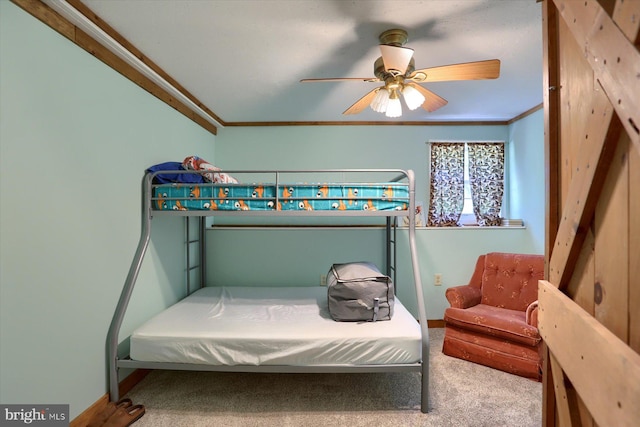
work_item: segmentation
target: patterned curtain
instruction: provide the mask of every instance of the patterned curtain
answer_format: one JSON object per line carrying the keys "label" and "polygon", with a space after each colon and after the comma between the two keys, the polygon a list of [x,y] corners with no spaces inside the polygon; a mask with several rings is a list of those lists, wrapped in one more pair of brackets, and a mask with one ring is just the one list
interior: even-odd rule
{"label": "patterned curtain", "polygon": [[500,214],[504,190],[504,143],[470,143],[467,145],[469,160],[469,176],[474,214],[480,226],[501,226]]}
{"label": "patterned curtain", "polygon": [[429,206],[427,226],[457,226],[464,204],[464,143],[431,143],[430,156],[430,183]]}

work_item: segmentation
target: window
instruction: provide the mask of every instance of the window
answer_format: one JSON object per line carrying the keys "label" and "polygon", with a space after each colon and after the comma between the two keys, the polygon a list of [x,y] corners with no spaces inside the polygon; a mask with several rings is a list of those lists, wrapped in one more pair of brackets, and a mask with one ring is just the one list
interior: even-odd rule
{"label": "window", "polygon": [[427,219],[427,226],[453,226],[477,224],[481,226],[500,225],[502,201],[504,193],[504,142],[430,142],[429,164],[430,176]]}
{"label": "window", "polygon": [[458,223],[460,225],[477,225],[477,221],[473,210],[473,206],[471,194],[471,187],[469,177],[469,171],[468,167],[469,163],[468,154],[468,150],[465,143],[464,150],[464,200],[463,207]]}

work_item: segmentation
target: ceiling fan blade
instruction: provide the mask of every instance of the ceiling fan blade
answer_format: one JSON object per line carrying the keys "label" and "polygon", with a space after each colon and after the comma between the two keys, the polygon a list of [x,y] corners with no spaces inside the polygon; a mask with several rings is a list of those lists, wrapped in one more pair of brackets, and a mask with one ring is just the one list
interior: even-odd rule
{"label": "ceiling fan blade", "polygon": [[303,79],[299,81],[302,82],[330,82],[351,81],[374,82],[376,82],[380,81],[378,78],[374,77],[370,77],[368,78],[321,78]]}
{"label": "ceiling fan blade", "polygon": [[410,62],[414,52],[414,49],[387,45],[380,45],[381,52],[385,68],[386,71],[391,73],[395,69],[400,75],[404,75]]}
{"label": "ceiling fan blade", "polygon": [[417,84],[410,83],[406,83],[406,85],[414,88],[424,95],[425,100],[421,106],[424,109],[429,112],[432,112],[446,105],[449,102],[438,95],[423,87]]}
{"label": "ceiling fan blade", "polygon": [[455,80],[469,80],[492,79],[498,78],[500,73],[500,61],[496,59],[481,61],[456,64],[416,70],[406,78],[419,83],[426,82],[454,81]]}
{"label": "ceiling fan blade", "polygon": [[378,87],[369,92],[353,104],[353,105],[343,112],[343,116],[344,115],[358,114],[368,106],[370,105],[378,91],[382,88]]}

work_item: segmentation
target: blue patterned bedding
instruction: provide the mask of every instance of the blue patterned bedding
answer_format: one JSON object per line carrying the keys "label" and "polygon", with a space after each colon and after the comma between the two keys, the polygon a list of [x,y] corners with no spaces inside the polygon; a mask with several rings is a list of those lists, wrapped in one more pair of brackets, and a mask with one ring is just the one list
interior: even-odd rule
{"label": "blue patterned bedding", "polygon": [[256,210],[260,211],[333,210],[407,210],[409,203],[409,191],[408,184],[394,182],[377,184],[350,183],[332,184],[282,184],[277,187],[272,184],[166,184],[153,186],[153,210],[226,210],[239,211]]}

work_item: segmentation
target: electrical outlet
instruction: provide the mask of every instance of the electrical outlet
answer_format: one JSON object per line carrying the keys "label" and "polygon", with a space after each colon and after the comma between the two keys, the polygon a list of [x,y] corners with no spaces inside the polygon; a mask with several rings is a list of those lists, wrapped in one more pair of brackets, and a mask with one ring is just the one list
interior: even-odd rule
{"label": "electrical outlet", "polygon": [[320,275],[320,286],[326,286],[327,276],[325,274],[321,274],[323,275]]}
{"label": "electrical outlet", "polygon": [[442,274],[440,273],[436,273],[434,276],[434,285],[437,286],[441,286],[442,284]]}

